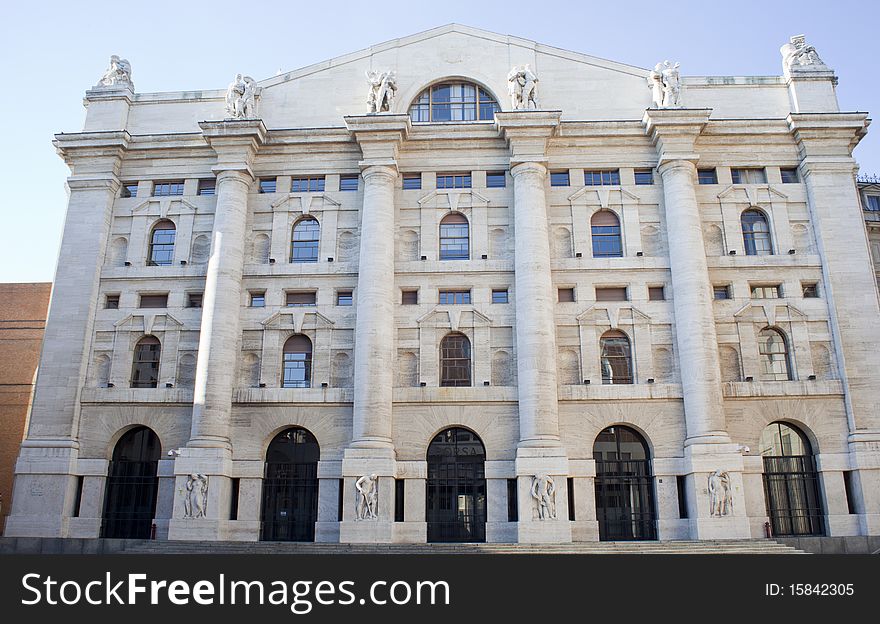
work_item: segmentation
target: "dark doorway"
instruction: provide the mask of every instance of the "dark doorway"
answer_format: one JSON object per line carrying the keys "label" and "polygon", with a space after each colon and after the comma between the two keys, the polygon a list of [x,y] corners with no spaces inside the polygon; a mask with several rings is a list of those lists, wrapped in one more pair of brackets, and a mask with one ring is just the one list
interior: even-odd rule
{"label": "dark doorway", "polygon": [[290,428],[277,435],[270,444],[267,451],[263,487],[261,541],[314,541],[318,502],[318,489],[317,468],[320,455],[319,445],[311,432],[301,428]]}
{"label": "dark doorway", "polygon": [[481,440],[475,433],[463,428],[450,428],[438,434],[430,444],[427,455],[428,471],[426,503],[427,537],[429,542],[485,542],[486,510],[485,450]]}
{"label": "dark doorway", "polygon": [[594,444],[593,453],[596,463],[596,506],[600,541],[655,540],[657,535],[654,496],[654,488],[649,449],[644,439],[635,430],[622,426],[614,426],[601,431]]}
{"label": "dark doorway", "polygon": [[812,449],[806,436],[794,426],[779,422],[771,423],[763,432],[759,444],[760,452],[763,457],[765,497],[774,536],[824,535],[823,508]]}
{"label": "dark doorway", "polygon": [[109,467],[101,535],[105,538],[120,538],[149,539],[156,506],[158,487],[157,469],[161,451],[161,444],[156,434],[147,427],[139,426],[125,433],[116,444]]}

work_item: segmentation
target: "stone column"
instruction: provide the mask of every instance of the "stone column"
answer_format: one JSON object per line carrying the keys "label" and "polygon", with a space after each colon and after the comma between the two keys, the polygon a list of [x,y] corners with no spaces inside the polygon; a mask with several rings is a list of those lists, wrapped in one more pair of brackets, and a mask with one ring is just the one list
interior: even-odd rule
{"label": "stone column", "polygon": [[[239,356],[240,330],[240,293],[245,249],[248,188],[254,177],[250,167],[257,150],[266,138],[266,129],[261,120],[201,122],[203,135],[216,153],[217,194],[210,259],[208,265],[203,299],[190,440],[175,462],[176,490],[174,513],[169,530],[169,539],[223,539],[227,532],[232,454],[229,434],[235,366]],[[207,514],[205,518],[195,519],[184,518],[183,493],[188,474],[205,474],[209,477]]]}
{"label": "stone column", "polygon": [[[677,356],[682,384],[687,436],[684,450],[691,537],[696,539],[749,538],[748,522],[744,514],[744,495],[741,487],[742,457],[726,432],[717,339],[712,301],[712,293],[703,238],[701,217],[695,191],[697,155],[694,144],[712,112],[708,109],[648,109],[642,122],[658,151],[658,170],[662,179],[665,216],[668,239],[675,319]],[[709,474],[719,469],[729,473],[733,487],[733,514],[720,518],[710,517],[706,485]]]}
{"label": "stone column", "polygon": [[100,282],[112,217],[112,207],[119,188],[118,171],[130,138],[126,131],[57,134],[53,144],[72,171],[67,183],[69,194],[67,213],[43,342],[46,346],[41,355],[26,439],[22,443],[17,463],[12,508],[5,527],[6,536],[67,537],[76,492],[80,391],[85,381],[91,344],[94,337],[94,322]]}
{"label": "stone column", "polygon": [[[559,437],[555,305],[551,267],[546,187],[547,183],[547,141],[558,129],[560,115],[559,111],[522,111],[496,113],[496,126],[509,143],[511,154],[510,163],[514,186],[516,345],[520,436],[516,459],[516,473],[518,481],[518,541],[523,542],[571,542],[571,530],[567,514],[567,492],[568,461]],[[540,520],[531,491],[532,481],[536,475],[549,475],[556,484],[557,519]]]}
{"label": "stone column", "polygon": [[[345,117],[346,124],[361,147],[363,158],[360,164],[364,181],[363,204],[361,212],[354,360],[353,439],[345,451],[342,464],[343,484],[343,520],[340,526],[340,542],[390,542],[393,538],[393,490],[396,471],[392,432],[392,391],[394,383],[395,347],[394,328],[395,292],[394,256],[395,216],[394,194],[398,175],[396,158],[399,145],[407,136],[410,126],[409,115],[380,115]],[[356,516],[357,491],[354,484],[363,475],[377,475],[378,481],[377,519],[358,520]]]}
{"label": "stone column", "polygon": [[880,535],[880,417],[876,373],[880,368],[880,316],[872,261],[854,177],[857,167],[851,152],[866,132],[868,121],[865,113],[825,113],[791,113],[788,120],[801,154],[800,170],[807,189],[807,201],[822,264],[833,339],[836,351],[840,377],[843,382],[849,431],[850,467],[852,471],[852,492],[862,534]]}

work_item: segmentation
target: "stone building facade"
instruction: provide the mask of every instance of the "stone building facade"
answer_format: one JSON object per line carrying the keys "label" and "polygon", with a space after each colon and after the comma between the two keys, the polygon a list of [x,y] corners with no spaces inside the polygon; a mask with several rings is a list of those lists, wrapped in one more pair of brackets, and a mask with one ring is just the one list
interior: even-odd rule
{"label": "stone building facade", "polygon": [[878,285],[880,288],[880,179],[876,176],[865,176],[857,178],[861,204],[863,210],[871,253]]}
{"label": "stone building facade", "polygon": [[238,75],[227,90],[137,94],[128,62],[115,56],[100,84],[86,93],[87,117],[82,132],[58,134],[54,144],[71,169],[69,207],[29,432],[18,459],[15,503],[7,534],[82,537],[155,535],[160,539],[416,542],[430,541],[561,542],[607,539],[701,539],[880,533],[880,427],[876,371],[880,370],[880,307],[854,175],[853,148],[867,131],[867,114],[838,110],[835,75],[801,36],[784,46],[781,76],[680,78],[677,63],[648,70],[452,24],[258,82]]}

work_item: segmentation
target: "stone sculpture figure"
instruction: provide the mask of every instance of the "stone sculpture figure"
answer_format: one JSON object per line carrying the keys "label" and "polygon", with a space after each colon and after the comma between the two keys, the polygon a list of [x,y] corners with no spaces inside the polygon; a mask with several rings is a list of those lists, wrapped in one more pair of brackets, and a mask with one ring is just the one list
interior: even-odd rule
{"label": "stone sculpture figure", "polygon": [[652,91],[652,107],[659,108],[663,106],[663,100],[664,88],[662,70],[663,72],[663,67],[661,63],[657,63],[653,70],[649,74],[647,80],[648,86]]}
{"label": "stone sculpture figure", "polygon": [[361,476],[356,482],[357,495],[356,520],[374,520],[378,518],[377,513],[378,491],[378,479],[376,474]]}
{"label": "stone sculpture figure", "polygon": [[226,98],[226,111],[229,119],[247,119],[255,117],[255,100],[257,92],[257,85],[253,78],[240,74],[236,74],[235,78],[230,84],[227,89]]}
{"label": "stone sculpture figure", "polygon": [[208,482],[208,478],[206,475],[193,473],[188,476],[186,486],[186,490],[184,502],[185,518],[202,518],[206,517]]}
{"label": "stone sculpture figure", "polygon": [[719,469],[709,475],[708,480],[708,491],[710,495],[710,517],[722,517],[728,515],[732,510],[732,502],[730,478],[728,473]]}
{"label": "stone sculpture figure", "polygon": [[535,501],[539,519],[543,521],[549,519],[556,520],[556,490],[554,481],[551,476],[541,474],[533,477],[531,488],[531,494]]}
{"label": "stone sculpture figure", "polygon": [[785,44],[779,49],[783,57],[783,66],[786,71],[800,67],[817,66],[825,66],[814,46],[806,44],[805,35],[798,35],[790,37],[790,42]]}
{"label": "stone sculpture figure", "polygon": [[681,107],[681,90],[680,63],[672,63],[667,60],[662,63],[658,63],[649,73],[647,80],[648,86],[652,92],[652,107],[659,108],[672,108]]}
{"label": "stone sculpture figure", "polygon": [[96,86],[97,87],[103,87],[124,86],[129,87],[133,90],[134,86],[132,81],[131,72],[132,74],[131,65],[127,59],[123,59],[116,55],[112,55],[110,58],[109,66]]}
{"label": "stone sculpture figure", "polygon": [[369,113],[373,113],[392,112],[394,97],[397,89],[396,76],[394,71],[385,71],[371,70],[366,72],[366,76],[370,85],[370,89],[367,102],[370,108]]}
{"label": "stone sculpture figure", "polygon": [[513,110],[524,110],[530,108],[538,109],[537,98],[537,87],[538,79],[528,64],[513,67],[507,76],[509,93],[511,100],[511,106]]}

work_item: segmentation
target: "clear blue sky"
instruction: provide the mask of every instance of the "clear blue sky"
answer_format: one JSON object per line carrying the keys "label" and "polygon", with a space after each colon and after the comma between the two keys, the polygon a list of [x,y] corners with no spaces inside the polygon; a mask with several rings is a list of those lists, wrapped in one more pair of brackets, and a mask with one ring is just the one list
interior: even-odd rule
{"label": "clear blue sky", "polygon": [[[684,75],[772,75],[781,73],[779,48],[790,35],[804,33],[839,77],[838,95],[842,109],[876,112],[880,91],[876,48],[880,11],[874,3],[845,1],[677,2],[579,1],[497,2],[482,0],[335,2],[190,1],[112,2],[29,1],[7,4],[0,20],[0,60],[6,95],[0,108],[0,135],[3,139],[0,191],[3,226],[0,230],[0,282],[49,281],[53,278],[66,206],[64,180],[69,172],[50,144],[54,133],[80,131],[84,115],[82,96],[100,77],[112,53],[130,59],[138,92],[225,88],[233,72],[245,71],[259,80],[388,40],[455,22],[647,68],[663,58],[680,60]],[[880,124],[855,152],[865,174],[880,171]]]}

